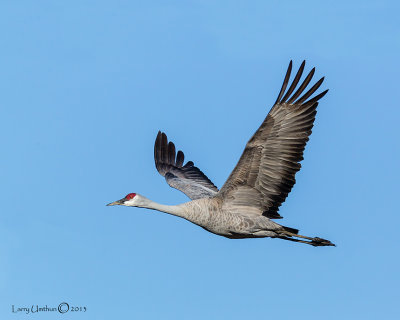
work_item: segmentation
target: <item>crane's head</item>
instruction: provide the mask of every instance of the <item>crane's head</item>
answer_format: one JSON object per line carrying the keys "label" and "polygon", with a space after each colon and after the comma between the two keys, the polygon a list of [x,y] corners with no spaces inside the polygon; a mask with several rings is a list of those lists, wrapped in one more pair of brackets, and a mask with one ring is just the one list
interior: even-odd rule
{"label": "crane's head", "polygon": [[125,196],[125,197],[121,199],[108,204],[106,205],[109,206],[117,205],[130,206],[136,206],[139,204],[137,203],[140,197],[140,196],[135,193],[130,193]]}

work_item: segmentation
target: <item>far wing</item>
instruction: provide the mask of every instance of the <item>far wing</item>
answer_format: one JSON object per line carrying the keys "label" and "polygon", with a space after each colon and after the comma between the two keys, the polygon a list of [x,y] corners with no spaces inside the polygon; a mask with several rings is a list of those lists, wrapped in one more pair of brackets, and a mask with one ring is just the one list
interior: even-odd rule
{"label": "far wing", "polygon": [[159,131],[155,142],[154,151],[155,164],[158,171],[164,177],[170,186],[183,192],[192,200],[211,197],[215,196],[218,191],[218,189],[199,168],[195,167],[193,161],[188,161],[184,166],[184,153],[179,150],[176,155],[176,152],[174,143],[168,141],[167,136],[163,133]]}
{"label": "far wing", "polygon": [[218,194],[223,201],[223,206],[228,210],[234,210],[251,215],[256,214],[263,215],[269,218],[282,218],[278,213],[279,207],[285,200],[295,183],[295,175],[301,168],[300,162],[303,158],[303,152],[310,135],[315,118],[318,101],[326,94],[327,90],[308,100],[312,96],[322,83],[324,78],[316,82],[307,92],[303,93],[311,80],[315,69],[312,69],[298,89],[293,93],[301,77],[306,62],[303,62],[292,83],[287,91],[292,65],[292,60],[289,65],[282,87],[275,104],[259,128],[248,142],[238,163]]}

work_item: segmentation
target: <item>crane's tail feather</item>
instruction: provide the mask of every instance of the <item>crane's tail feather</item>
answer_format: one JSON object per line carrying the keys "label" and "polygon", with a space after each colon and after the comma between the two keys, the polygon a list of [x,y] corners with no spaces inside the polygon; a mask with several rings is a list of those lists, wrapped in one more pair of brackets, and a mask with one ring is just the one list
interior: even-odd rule
{"label": "crane's tail feather", "polygon": [[281,226],[285,229],[284,230],[289,232],[290,233],[296,234],[297,235],[299,231],[299,230],[294,228],[283,226]]}

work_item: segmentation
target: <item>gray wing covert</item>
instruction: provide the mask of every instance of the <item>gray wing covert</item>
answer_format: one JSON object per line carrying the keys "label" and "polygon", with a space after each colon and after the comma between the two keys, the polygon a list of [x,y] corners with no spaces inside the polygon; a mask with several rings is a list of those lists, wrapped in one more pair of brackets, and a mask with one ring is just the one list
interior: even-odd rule
{"label": "gray wing covert", "polygon": [[199,168],[195,167],[193,162],[189,161],[184,165],[184,153],[179,150],[176,154],[176,151],[174,143],[168,141],[167,136],[163,133],[159,131],[155,142],[154,153],[155,164],[158,171],[161,175],[165,177],[167,183],[172,187],[183,192],[192,200],[216,196],[218,189],[210,180]]}

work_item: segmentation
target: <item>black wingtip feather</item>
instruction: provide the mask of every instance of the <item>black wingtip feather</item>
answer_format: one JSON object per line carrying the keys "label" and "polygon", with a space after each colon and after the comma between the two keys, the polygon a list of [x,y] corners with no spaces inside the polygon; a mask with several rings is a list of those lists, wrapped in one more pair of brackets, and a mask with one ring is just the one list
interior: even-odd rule
{"label": "black wingtip feather", "polygon": [[293,96],[287,101],[288,104],[292,104],[304,90],[312,79],[313,76],[315,72],[315,68],[312,68],[311,70],[305,79]]}
{"label": "black wingtip feather", "polygon": [[194,166],[194,163],[192,161],[188,161],[184,166],[186,168]]}
{"label": "black wingtip feather", "polygon": [[314,84],[311,89],[307,91],[304,95],[295,102],[295,104],[301,104],[313,94],[320,86],[323,82],[324,81],[324,77],[322,77],[319,81]]}
{"label": "black wingtip feather", "polygon": [[318,102],[321,98],[325,96],[325,95],[329,90],[330,89],[326,89],[326,90],[319,94],[313,98],[307,101],[302,105],[307,106],[313,105],[313,104]]}
{"label": "black wingtip feather", "polygon": [[[288,71],[287,70],[285,77],[282,87],[277,100],[274,104],[283,103],[292,104],[304,106],[309,106],[316,102],[324,96],[329,90],[326,90],[320,94],[313,98],[308,101],[305,101],[309,98],[316,92],[323,82],[325,78],[323,77],[314,84],[307,92],[303,94],[304,91],[307,87],[311,81],[313,77],[315,72],[315,68],[312,68],[295,93],[292,95],[298,84],[304,70],[306,59],[302,62],[289,88],[285,93],[288,83],[292,66],[292,60],[290,60]],[[302,96],[299,98],[300,94]]]}
{"label": "black wingtip feather", "polygon": [[278,102],[282,103],[286,101],[290,96],[296,87],[300,79],[304,69],[306,61],[304,59],[289,89],[283,98]]}
{"label": "black wingtip feather", "polygon": [[156,168],[160,173],[161,167],[160,169],[161,151],[161,138],[162,136],[161,131],[158,131],[158,133],[155,141],[154,150],[154,156]]}
{"label": "black wingtip feather", "polygon": [[168,163],[172,165],[175,165],[176,154],[175,147],[174,143],[170,141],[168,144]]}
{"label": "black wingtip feather", "polygon": [[180,149],[177,154],[176,161],[176,166],[179,168],[183,166],[184,160],[184,154]]}
{"label": "black wingtip feather", "polygon": [[279,102],[281,99],[286,89],[287,85],[289,81],[290,76],[292,68],[292,61],[291,59],[284,79],[280,92],[276,101],[275,104]]}

